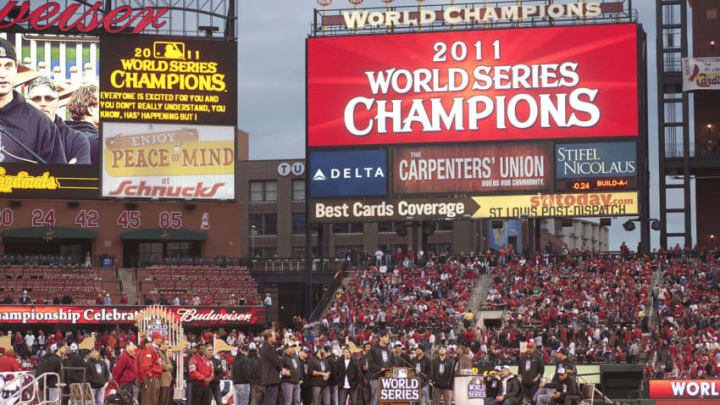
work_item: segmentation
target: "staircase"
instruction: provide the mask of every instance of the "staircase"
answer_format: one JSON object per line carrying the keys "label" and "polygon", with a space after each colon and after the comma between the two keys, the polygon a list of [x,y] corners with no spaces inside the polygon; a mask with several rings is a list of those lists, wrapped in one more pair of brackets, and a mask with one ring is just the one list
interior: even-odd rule
{"label": "staircase", "polygon": [[134,269],[132,268],[118,268],[117,272],[118,276],[118,280],[120,281],[122,289],[128,297],[128,302],[130,305],[134,305],[137,303],[141,305],[143,303],[138,301],[139,294],[138,296],[137,284],[133,277]]}
{"label": "staircase", "polygon": [[646,313],[649,316],[648,325],[651,330],[659,325],[659,320],[656,308],[653,307],[653,303],[652,292],[657,290],[658,294],[663,287],[663,273],[664,273],[662,265],[659,265],[654,272],[650,287],[651,287],[650,294],[646,308]]}
{"label": "staircase", "polygon": [[[466,311],[472,311],[475,317],[473,321],[477,323],[480,319],[481,313],[480,311],[486,299],[489,288],[492,282],[492,276],[488,275],[479,275],[479,276],[472,290],[469,298],[466,304]],[[455,331],[459,333],[462,329],[464,323],[461,317]]]}

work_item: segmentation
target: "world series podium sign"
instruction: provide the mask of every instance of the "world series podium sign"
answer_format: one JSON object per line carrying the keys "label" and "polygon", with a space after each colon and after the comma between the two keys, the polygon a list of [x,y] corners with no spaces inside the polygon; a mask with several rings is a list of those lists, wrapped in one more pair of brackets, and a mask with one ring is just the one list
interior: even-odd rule
{"label": "world series podium sign", "polygon": [[420,378],[416,376],[414,370],[410,368],[394,368],[387,372],[385,376],[380,378],[380,403],[402,403],[419,402],[421,399],[421,393],[422,387]]}

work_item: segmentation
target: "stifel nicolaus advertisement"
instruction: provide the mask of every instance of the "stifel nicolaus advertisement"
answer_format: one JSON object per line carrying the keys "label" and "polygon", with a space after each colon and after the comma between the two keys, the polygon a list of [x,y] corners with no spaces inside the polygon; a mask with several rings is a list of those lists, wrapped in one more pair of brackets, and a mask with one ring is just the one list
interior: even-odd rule
{"label": "stifel nicolaus advertisement", "polygon": [[311,38],[307,40],[308,66],[308,147],[415,143],[566,138],[622,137],[638,135],[637,25],[633,24],[579,26],[386,35]]}
{"label": "stifel nicolaus advertisement", "polygon": [[551,182],[551,144],[464,144],[462,145],[430,146],[406,146],[392,148],[393,182],[392,191],[399,194],[420,193],[469,192],[531,190],[548,190]]}

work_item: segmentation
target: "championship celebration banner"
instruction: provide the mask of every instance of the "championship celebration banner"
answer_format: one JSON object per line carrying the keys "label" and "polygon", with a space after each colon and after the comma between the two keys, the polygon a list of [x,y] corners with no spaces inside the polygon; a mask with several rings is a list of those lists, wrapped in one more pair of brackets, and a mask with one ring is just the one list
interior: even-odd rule
{"label": "championship celebration banner", "polygon": [[683,91],[706,90],[720,90],[720,57],[707,57],[705,58],[683,58],[682,63]]}
{"label": "championship celebration banner", "polygon": [[[140,306],[0,306],[0,323],[23,324],[133,324],[137,313],[146,307]],[[214,325],[261,325],[265,323],[266,312],[264,307],[166,307],[171,312],[177,315],[180,321],[191,326]]]}
{"label": "championship celebration banner", "polygon": [[307,43],[308,67],[307,75],[308,99],[308,147],[350,146],[413,143],[571,138],[625,137],[638,135],[637,25],[633,24],[612,25],[578,26],[428,33],[308,38]]}
{"label": "championship celebration banner", "polygon": [[472,197],[477,206],[471,218],[509,218],[532,217],[572,217],[595,216],[618,216],[638,214],[638,192],[613,192],[611,193],[558,194],[513,195],[505,196]]}
{"label": "championship celebration banner", "polygon": [[105,123],[103,127],[103,196],[114,198],[136,197],[144,198],[221,199],[232,200],[235,195],[234,184],[235,160],[235,136],[233,127],[196,126],[188,127],[176,124]]}
{"label": "championship celebration banner", "polygon": [[720,380],[649,380],[649,398],[656,399],[699,399],[708,400],[713,399],[717,401],[720,400]]}
{"label": "championship celebration banner", "polygon": [[455,146],[421,146],[393,148],[393,193],[421,193],[468,192],[529,190],[548,190],[551,182],[551,146],[547,144],[505,144],[499,145],[466,144]]}

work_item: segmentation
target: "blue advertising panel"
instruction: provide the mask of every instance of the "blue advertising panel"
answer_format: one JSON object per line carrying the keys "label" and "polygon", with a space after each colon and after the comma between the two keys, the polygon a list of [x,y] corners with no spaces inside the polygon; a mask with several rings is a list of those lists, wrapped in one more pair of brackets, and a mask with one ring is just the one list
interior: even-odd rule
{"label": "blue advertising panel", "polygon": [[603,178],[632,177],[637,176],[637,155],[635,142],[609,142],[605,143],[589,143],[555,144],[556,179]]}
{"label": "blue advertising panel", "polygon": [[314,151],[309,154],[310,158],[309,165],[310,186],[309,193],[311,198],[326,197],[361,196],[384,196],[387,192],[387,158],[385,150],[364,150],[360,151]]}

